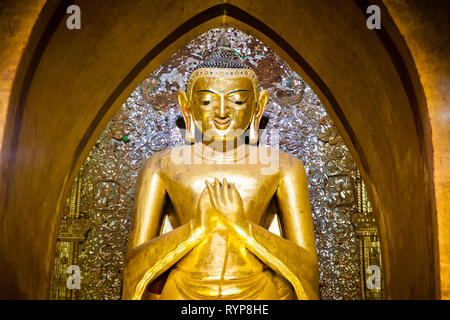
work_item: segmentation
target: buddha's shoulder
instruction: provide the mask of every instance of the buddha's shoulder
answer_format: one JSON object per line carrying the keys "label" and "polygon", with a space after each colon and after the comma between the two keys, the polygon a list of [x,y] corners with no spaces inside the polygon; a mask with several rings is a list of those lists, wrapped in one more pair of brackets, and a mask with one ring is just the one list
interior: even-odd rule
{"label": "buddha's shoulder", "polygon": [[[284,172],[293,170],[295,171],[299,170],[304,171],[303,163],[296,157],[283,151],[267,146],[262,145],[260,146],[247,145],[249,156],[253,159],[258,159],[261,165],[267,165],[272,166],[277,163],[279,171]],[[173,164],[180,163],[185,155],[190,155],[194,152],[193,145],[183,145],[157,152],[146,159],[141,167],[141,170],[149,171],[160,170],[166,170],[174,166]]]}
{"label": "buddha's shoulder", "polygon": [[250,146],[250,150],[258,153],[260,158],[265,157],[269,158],[263,163],[268,163],[268,161],[272,162],[274,161],[278,161],[280,171],[293,170],[304,170],[303,162],[293,155],[278,149],[273,148],[269,146],[259,145],[261,146]]}
{"label": "buddha's shoulder", "polygon": [[187,145],[183,145],[171,148],[160,151],[153,154],[144,161],[141,167],[141,170],[154,170],[161,169],[167,166],[168,162],[174,159],[174,157],[178,157],[184,153],[181,153],[185,150],[189,150],[191,147]]}

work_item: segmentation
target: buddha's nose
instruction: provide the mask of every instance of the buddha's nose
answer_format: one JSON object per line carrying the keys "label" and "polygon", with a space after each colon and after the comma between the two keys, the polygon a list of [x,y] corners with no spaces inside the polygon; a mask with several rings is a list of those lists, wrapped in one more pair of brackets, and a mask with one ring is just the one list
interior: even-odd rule
{"label": "buddha's nose", "polygon": [[225,100],[223,96],[222,95],[220,101],[219,106],[218,115],[220,118],[224,118],[227,117],[225,104]]}

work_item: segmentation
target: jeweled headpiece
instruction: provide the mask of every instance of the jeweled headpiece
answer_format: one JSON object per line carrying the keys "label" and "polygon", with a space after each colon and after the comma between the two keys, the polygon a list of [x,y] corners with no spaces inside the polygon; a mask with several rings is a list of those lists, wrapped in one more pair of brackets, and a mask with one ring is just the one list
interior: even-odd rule
{"label": "jeweled headpiece", "polygon": [[243,63],[242,62],[238,54],[232,49],[229,41],[225,34],[223,33],[217,42],[215,48],[205,61],[201,62],[194,70],[189,77],[187,82],[186,91],[189,98],[191,97],[191,90],[196,80],[201,77],[216,77],[239,78],[245,77],[250,79],[253,83],[255,90],[255,95],[259,96],[259,86],[256,74],[251,68]]}

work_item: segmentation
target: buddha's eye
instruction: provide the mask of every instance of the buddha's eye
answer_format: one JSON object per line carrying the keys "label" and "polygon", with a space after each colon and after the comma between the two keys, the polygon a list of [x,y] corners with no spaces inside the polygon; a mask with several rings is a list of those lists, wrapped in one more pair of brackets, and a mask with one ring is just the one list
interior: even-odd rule
{"label": "buddha's eye", "polygon": [[246,102],[247,98],[247,96],[243,96],[242,94],[236,94],[229,97],[228,100],[237,105],[242,105]]}
{"label": "buddha's eye", "polygon": [[210,94],[206,94],[202,93],[197,95],[197,99],[198,103],[202,106],[207,106],[212,104],[215,100],[215,98]]}

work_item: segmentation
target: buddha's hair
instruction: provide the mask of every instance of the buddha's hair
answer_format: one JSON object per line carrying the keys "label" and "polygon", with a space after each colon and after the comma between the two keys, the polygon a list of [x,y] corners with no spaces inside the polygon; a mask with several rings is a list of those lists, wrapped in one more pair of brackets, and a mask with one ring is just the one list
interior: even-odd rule
{"label": "buddha's hair", "polygon": [[256,74],[251,68],[242,62],[238,54],[232,49],[229,41],[225,33],[222,33],[218,40],[214,49],[210,55],[194,69],[188,78],[188,81],[186,87],[186,91],[190,100],[191,96],[191,91],[193,84],[198,77],[208,77],[221,76],[237,78],[238,77],[246,77],[252,80],[254,85],[255,95],[259,97],[259,86]]}
{"label": "buddha's hair", "polygon": [[229,41],[224,32],[220,37],[216,44],[216,48],[212,52],[205,61],[201,62],[194,70],[194,71],[201,68],[220,68],[243,69],[252,69],[243,63],[242,62],[238,54],[232,49]]}

